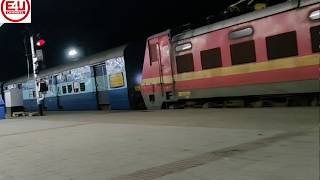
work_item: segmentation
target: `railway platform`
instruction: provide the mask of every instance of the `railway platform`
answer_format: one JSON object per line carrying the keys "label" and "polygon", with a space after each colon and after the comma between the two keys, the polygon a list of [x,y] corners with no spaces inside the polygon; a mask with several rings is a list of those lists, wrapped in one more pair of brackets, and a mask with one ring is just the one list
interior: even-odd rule
{"label": "railway platform", "polygon": [[239,108],[223,109],[195,109],[156,111],[115,112],[74,112],[50,113],[43,117],[25,117],[0,121],[0,180],[107,180],[151,180],[155,179],[164,180],[261,180],[269,179],[276,180],[317,180],[319,176],[319,108],[259,108],[243,109]]}

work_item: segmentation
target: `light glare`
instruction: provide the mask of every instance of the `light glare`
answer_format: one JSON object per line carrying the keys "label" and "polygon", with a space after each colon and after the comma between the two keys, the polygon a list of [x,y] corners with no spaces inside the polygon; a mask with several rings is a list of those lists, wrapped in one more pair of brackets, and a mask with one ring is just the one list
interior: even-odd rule
{"label": "light glare", "polygon": [[76,56],[78,54],[77,50],[73,49],[71,49],[68,53],[69,56],[72,57]]}

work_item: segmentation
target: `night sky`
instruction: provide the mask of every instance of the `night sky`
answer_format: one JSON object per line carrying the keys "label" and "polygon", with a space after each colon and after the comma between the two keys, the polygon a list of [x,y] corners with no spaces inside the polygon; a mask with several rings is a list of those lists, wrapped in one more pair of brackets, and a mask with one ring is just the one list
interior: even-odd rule
{"label": "night sky", "polygon": [[86,56],[136,40],[142,40],[151,35],[191,22],[194,24],[202,24],[206,22],[206,17],[213,14],[216,15],[223,11],[228,5],[238,0],[225,0],[219,3],[213,0],[207,1],[164,0],[160,1],[144,0],[103,0],[99,1],[91,0],[64,1],[52,0],[32,0],[32,24],[6,24],[0,28],[0,51],[1,55],[0,74],[0,81],[4,81],[24,75],[27,73],[26,61],[24,43],[23,43],[27,29],[31,30],[36,33],[40,32],[47,42],[44,50],[47,67],[51,67],[70,62],[65,55],[65,50],[72,46],[78,47],[83,50]]}

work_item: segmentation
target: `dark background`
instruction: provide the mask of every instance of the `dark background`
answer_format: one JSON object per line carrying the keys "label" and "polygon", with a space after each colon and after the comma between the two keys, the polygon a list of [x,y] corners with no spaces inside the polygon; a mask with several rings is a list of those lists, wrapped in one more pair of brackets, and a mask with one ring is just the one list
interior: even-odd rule
{"label": "dark background", "polygon": [[[143,39],[151,35],[191,22],[196,25],[205,24],[207,16],[212,15],[219,17],[226,7],[232,3],[239,1],[237,0],[225,0],[220,2],[212,0],[206,1],[166,0],[159,1],[145,0],[79,0],[75,1],[43,0],[32,0],[32,24],[5,24],[0,29],[0,63],[0,81],[4,81],[27,74],[27,67],[24,44],[24,39],[26,35],[26,28],[35,32],[40,32],[47,42],[44,48],[45,60],[48,68],[61,64],[70,62],[65,55],[66,49],[72,46],[78,47],[83,50],[85,57],[95,53],[133,41]],[[27,45],[28,50],[30,45]]]}

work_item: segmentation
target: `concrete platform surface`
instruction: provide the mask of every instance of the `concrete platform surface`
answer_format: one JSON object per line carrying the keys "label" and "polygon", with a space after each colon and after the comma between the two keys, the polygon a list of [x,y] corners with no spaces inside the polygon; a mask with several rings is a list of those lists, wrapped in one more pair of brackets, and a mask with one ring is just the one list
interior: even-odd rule
{"label": "concrete platform surface", "polygon": [[264,109],[198,109],[155,111],[125,112],[76,112],[50,113],[43,117],[29,117],[0,121],[0,180],[146,180],[262,180],[319,180],[319,108],[266,108]]}

